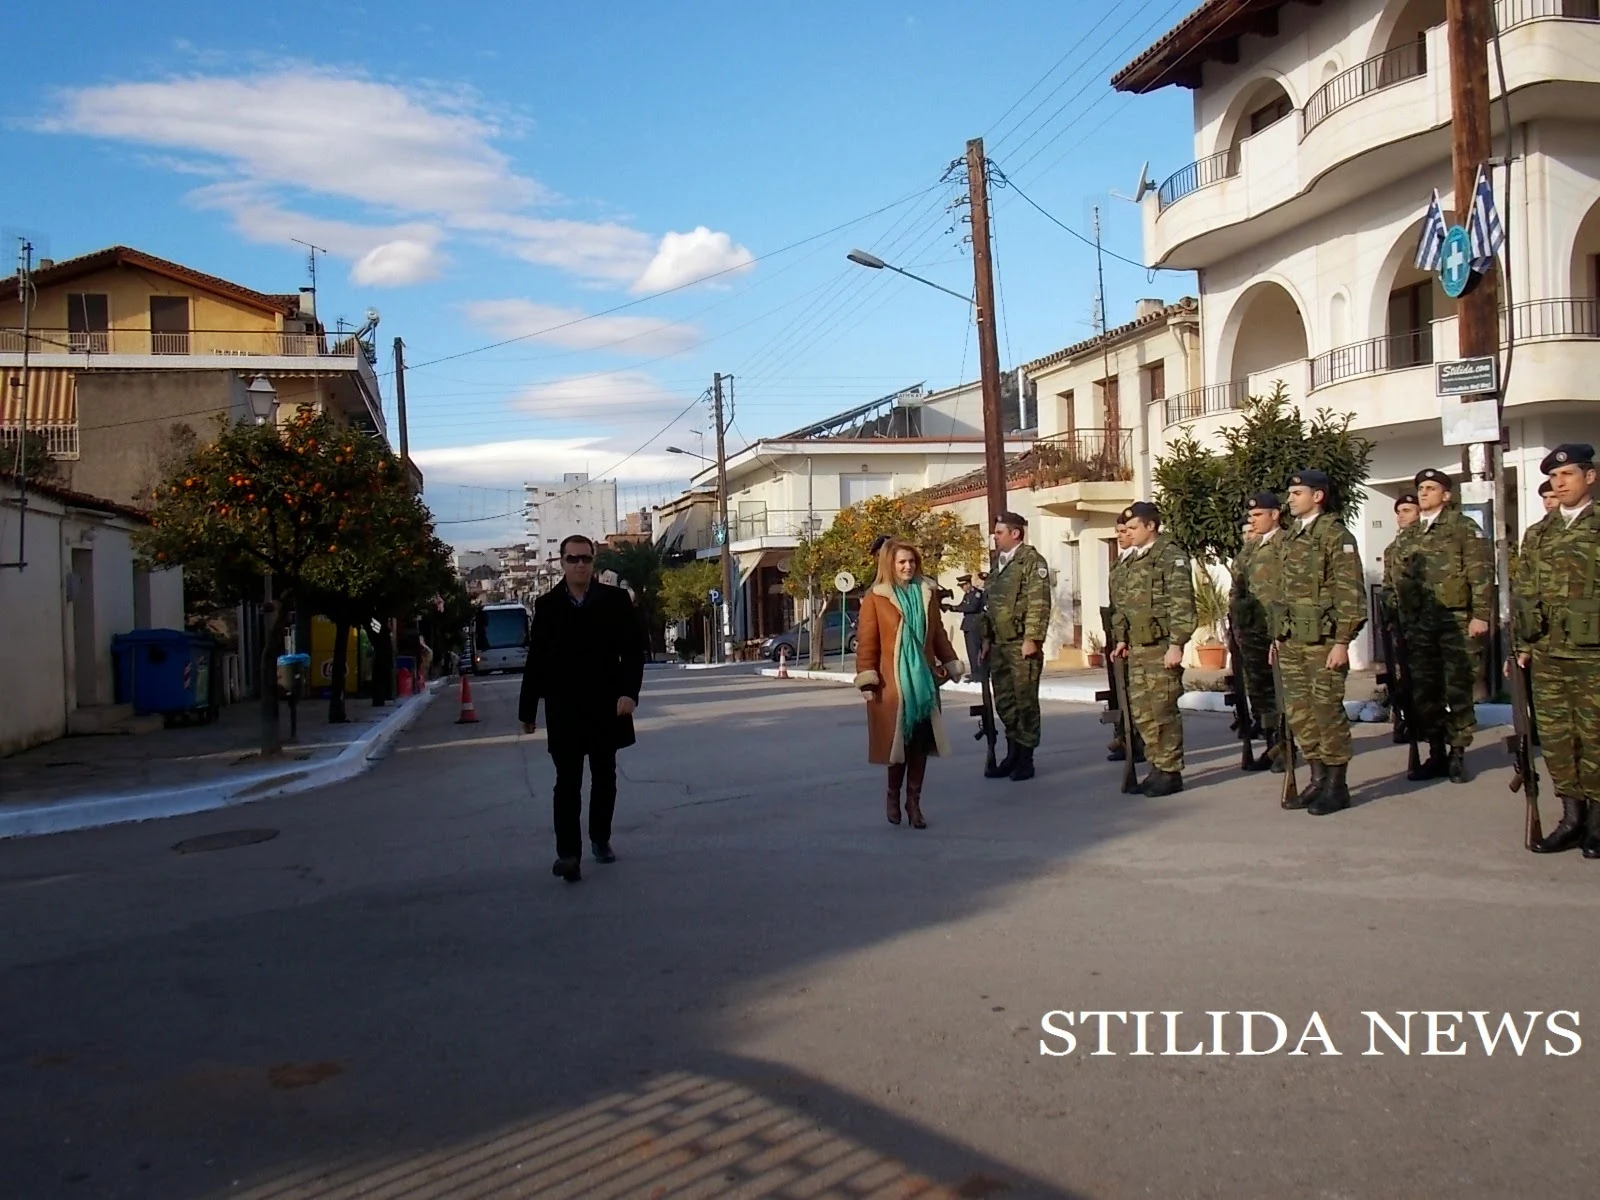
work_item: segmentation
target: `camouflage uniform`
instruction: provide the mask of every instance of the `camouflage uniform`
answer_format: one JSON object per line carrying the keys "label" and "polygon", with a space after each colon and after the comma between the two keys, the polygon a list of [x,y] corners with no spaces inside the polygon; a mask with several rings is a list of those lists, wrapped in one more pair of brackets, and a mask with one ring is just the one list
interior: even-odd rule
{"label": "camouflage uniform", "polygon": [[[984,619],[985,638],[991,643],[988,665],[996,710],[1010,742],[1027,750],[1038,747],[1040,740],[1039,688],[1043,667],[1042,647],[1046,639],[1052,608],[1048,564],[1034,547],[1023,542],[1011,559],[990,576]],[[1022,653],[1023,640],[1032,639],[1041,647],[1041,655],[1025,659]]]}
{"label": "camouflage uniform", "polygon": [[1112,641],[1128,647],[1129,707],[1152,768],[1177,775],[1184,769],[1183,729],[1177,702],[1182,693],[1182,668],[1167,668],[1162,661],[1172,646],[1183,647],[1195,631],[1196,620],[1191,569],[1187,555],[1165,535],[1160,535],[1142,552],[1135,552],[1111,578],[1111,591],[1114,625]]}
{"label": "camouflage uniform", "polygon": [[[1126,733],[1122,727],[1121,707],[1114,694],[1110,701],[1110,706],[1114,735],[1107,748],[1114,759],[1127,752]],[[1114,632],[1116,625],[1114,604],[1101,607],[1102,627],[1106,643],[1107,657],[1117,641]],[[1116,576],[1126,565],[1130,556],[1120,551],[1108,569],[1108,595],[1116,596]],[[1143,758],[1143,748],[1135,729],[1135,758]],[[1113,672],[1112,690],[1115,690],[1115,676]]]}
{"label": "camouflage uniform", "polygon": [[1234,668],[1242,675],[1252,717],[1264,733],[1270,734],[1278,719],[1275,686],[1268,655],[1273,636],[1270,614],[1279,597],[1281,566],[1280,556],[1284,533],[1280,527],[1264,542],[1259,539],[1248,540],[1233,561],[1229,616],[1243,661]]}
{"label": "camouflage uniform", "polygon": [[1352,740],[1343,704],[1348,668],[1328,669],[1327,658],[1334,643],[1350,644],[1367,621],[1361,564],[1354,539],[1337,517],[1322,512],[1308,524],[1295,519],[1281,534],[1279,599],[1275,609],[1278,662],[1289,725],[1301,752],[1313,766],[1314,781],[1321,767],[1344,767],[1352,758]]}
{"label": "camouflage uniform", "polygon": [[1417,737],[1427,739],[1437,752],[1443,744],[1459,750],[1471,745],[1476,724],[1474,696],[1481,645],[1467,633],[1470,620],[1493,621],[1493,576],[1487,542],[1477,524],[1457,510],[1447,507],[1430,523],[1420,519],[1399,534],[1385,555],[1385,584],[1393,598],[1405,636]]}

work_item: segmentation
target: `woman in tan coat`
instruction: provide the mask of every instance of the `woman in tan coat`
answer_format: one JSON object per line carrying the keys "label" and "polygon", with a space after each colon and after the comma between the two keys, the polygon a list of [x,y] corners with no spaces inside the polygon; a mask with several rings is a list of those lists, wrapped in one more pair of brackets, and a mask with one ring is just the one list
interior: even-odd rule
{"label": "woman in tan coat", "polygon": [[887,820],[895,826],[901,823],[900,790],[906,786],[905,813],[913,828],[926,828],[920,802],[928,754],[947,755],[949,750],[940,719],[939,684],[965,674],[944,629],[935,588],[922,574],[921,554],[914,546],[891,538],[880,550],[876,581],[862,603],[857,626],[857,674],[854,681],[866,700],[869,762],[887,766]]}

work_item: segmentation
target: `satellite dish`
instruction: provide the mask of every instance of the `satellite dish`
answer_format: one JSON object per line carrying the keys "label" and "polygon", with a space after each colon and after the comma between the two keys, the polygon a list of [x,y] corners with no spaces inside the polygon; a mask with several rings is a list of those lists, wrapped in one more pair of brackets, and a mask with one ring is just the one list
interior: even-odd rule
{"label": "satellite dish", "polygon": [[369,323],[376,324],[380,321],[380,316],[379,311],[375,308],[369,306],[365,311],[365,318]]}
{"label": "satellite dish", "polygon": [[1158,185],[1149,175],[1149,162],[1147,159],[1140,169],[1140,177],[1136,187],[1134,202],[1138,203],[1150,192],[1156,189]]}

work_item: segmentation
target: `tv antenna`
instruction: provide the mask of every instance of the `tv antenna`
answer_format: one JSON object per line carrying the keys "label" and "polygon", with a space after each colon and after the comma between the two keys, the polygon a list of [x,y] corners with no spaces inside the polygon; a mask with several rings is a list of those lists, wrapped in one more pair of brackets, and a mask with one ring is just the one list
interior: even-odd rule
{"label": "tv antenna", "polygon": [[1140,169],[1139,179],[1133,196],[1126,196],[1114,190],[1110,192],[1113,197],[1134,203],[1140,203],[1147,194],[1157,189],[1158,185],[1149,173],[1149,162],[1147,159]]}
{"label": "tv antenna", "polygon": [[291,238],[290,240],[308,248],[309,265],[313,305],[315,309],[317,294],[317,253],[327,254],[327,250],[304,240]]}

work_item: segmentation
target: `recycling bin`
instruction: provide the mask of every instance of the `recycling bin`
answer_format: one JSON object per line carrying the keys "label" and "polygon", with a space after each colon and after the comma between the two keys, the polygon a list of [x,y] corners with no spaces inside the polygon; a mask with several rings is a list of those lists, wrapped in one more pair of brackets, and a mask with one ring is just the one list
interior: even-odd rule
{"label": "recycling bin", "polygon": [[130,704],[138,715],[158,714],[170,720],[214,719],[217,709],[213,695],[213,662],[216,646],[209,638],[179,630],[145,629],[115,636],[112,645],[117,703]]}

